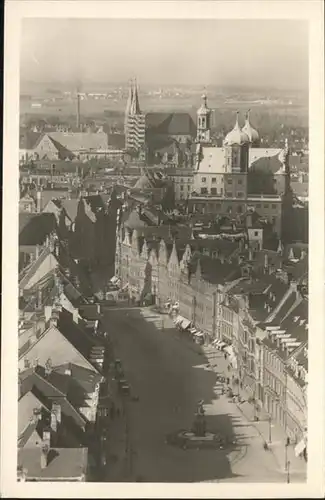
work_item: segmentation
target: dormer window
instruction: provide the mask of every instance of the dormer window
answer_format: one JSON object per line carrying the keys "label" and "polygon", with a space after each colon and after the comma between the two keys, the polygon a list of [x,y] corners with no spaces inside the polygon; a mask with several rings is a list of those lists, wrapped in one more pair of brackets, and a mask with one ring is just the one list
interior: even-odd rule
{"label": "dormer window", "polygon": [[298,322],[299,318],[299,316],[295,316],[293,319],[293,322],[296,323]]}

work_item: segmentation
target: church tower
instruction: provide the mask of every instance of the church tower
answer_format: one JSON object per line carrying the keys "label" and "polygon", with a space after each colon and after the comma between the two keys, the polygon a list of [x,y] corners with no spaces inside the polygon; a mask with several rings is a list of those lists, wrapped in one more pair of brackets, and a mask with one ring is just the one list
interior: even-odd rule
{"label": "church tower", "polygon": [[131,80],[130,85],[128,98],[125,113],[125,121],[124,125],[125,135],[125,149],[128,151],[137,155],[138,159],[145,160],[145,115],[141,112],[140,107],[138,93],[138,88],[135,80]]}
{"label": "church tower", "polygon": [[247,173],[248,169],[249,152],[249,148],[250,140],[247,134],[240,128],[239,123],[239,111],[236,114],[236,122],[234,128],[229,132],[225,138],[224,142],[225,156],[225,164],[227,173]]}
{"label": "church tower", "polygon": [[197,110],[197,136],[196,141],[202,143],[209,143],[211,140],[211,111],[207,105],[207,96],[204,94],[202,97],[202,103],[201,107]]}

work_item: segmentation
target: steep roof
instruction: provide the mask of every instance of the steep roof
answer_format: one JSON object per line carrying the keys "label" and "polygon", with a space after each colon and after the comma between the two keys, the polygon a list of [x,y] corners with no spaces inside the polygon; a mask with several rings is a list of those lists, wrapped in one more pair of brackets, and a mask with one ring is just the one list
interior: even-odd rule
{"label": "steep roof", "polygon": [[41,408],[45,408],[42,402],[31,391],[28,391],[19,399],[18,404],[18,435],[19,437],[28,426],[29,426],[31,417],[33,414],[34,410],[40,410]]}
{"label": "steep roof", "polygon": [[19,213],[19,244],[24,245],[40,245],[44,243],[47,237],[55,230],[56,226],[56,221],[53,213],[48,213],[34,214],[24,213]]}
{"label": "steep roof", "polygon": [[190,114],[182,112],[169,113],[161,112],[157,113],[154,112],[146,114],[146,126],[148,131],[153,131],[157,134],[168,135],[188,135],[195,136],[196,132],[196,128],[192,118]]}
{"label": "steep roof", "polygon": [[119,150],[123,150],[125,147],[125,135],[123,134],[115,134],[107,133],[107,137],[108,145],[113,147]]}
{"label": "steep roof", "polygon": [[64,149],[69,151],[74,152],[81,150],[93,150],[97,151],[102,150],[108,150],[107,137],[108,136],[104,133],[72,132],[51,132],[47,135],[56,142],[54,143],[59,143]]}
{"label": "steep roof", "polygon": [[76,383],[76,381],[69,376],[58,373],[52,370],[49,374],[45,374],[45,369],[41,366],[36,366],[31,373],[22,372],[19,374],[21,382],[21,390],[23,394],[32,390],[36,391],[40,399],[52,401],[54,399],[60,402],[62,413],[67,417],[72,418],[75,424],[82,428],[85,428],[86,420],[77,409],[85,404],[85,400],[87,395]]}
{"label": "steep roof", "polygon": [[19,142],[19,147],[20,149],[33,150],[37,145],[41,138],[42,138],[43,134],[39,132],[35,132],[28,130],[27,130],[20,131]]}
{"label": "steep roof", "polygon": [[224,173],[223,167],[225,164],[225,149],[223,148],[205,146],[201,148],[201,152],[199,164],[198,172],[206,173],[207,172],[212,174],[215,173]]}
{"label": "steep roof", "polygon": [[282,169],[282,163],[280,160],[279,155],[282,151],[281,149],[269,148],[249,148],[249,166],[250,170],[267,172],[276,173]]}
{"label": "steep roof", "polygon": [[23,448],[18,450],[18,467],[28,472],[27,473],[27,480],[35,479],[40,480],[59,479],[67,481],[83,477],[87,473],[88,455],[88,448],[51,448],[49,452],[48,463],[47,467],[43,469],[41,467],[41,451],[39,447],[37,448]]}
{"label": "steep roof", "polygon": [[[19,358],[19,368],[24,369],[24,360],[27,359],[31,362],[36,359],[40,365],[45,366],[46,362],[51,359],[52,365],[55,366],[70,362],[82,366],[98,373],[97,369],[91,364],[83,353],[88,354],[91,347],[89,341],[85,341],[82,332],[78,331],[76,335],[76,328],[71,328],[72,332],[67,338],[64,334],[68,332],[65,327],[63,334],[56,326],[52,326],[47,329],[31,347]],[[71,337],[73,337],[73,341],[71,341]]]}

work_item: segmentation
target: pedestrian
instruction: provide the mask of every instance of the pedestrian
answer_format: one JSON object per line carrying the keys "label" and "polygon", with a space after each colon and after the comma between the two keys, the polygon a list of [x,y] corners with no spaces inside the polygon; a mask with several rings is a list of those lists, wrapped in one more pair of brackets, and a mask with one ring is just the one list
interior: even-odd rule
{"label": "pedestrian", "polygon": [[225,352],[224,354],[224,358],[226,361],[227,357],[227,354]]}
{"label": "pedestrian", "polygon": [[227,385],[229,385],[230,381],[229,377],[227,377],[226,382],[227,380]]}

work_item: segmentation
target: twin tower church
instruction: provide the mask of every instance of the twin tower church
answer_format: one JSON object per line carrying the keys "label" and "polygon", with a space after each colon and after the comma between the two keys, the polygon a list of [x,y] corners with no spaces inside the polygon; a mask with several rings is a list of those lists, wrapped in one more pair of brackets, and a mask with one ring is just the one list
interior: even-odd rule
{"label": "twin tower church", "polygon": [[[198,144],[214,146],[211,134],[212,111],[208,106],[206,94],[202,96],[202,103],[198,111],[195,125],[190,114],[182,112],[151,112],[146,114],[141,111],[136,81],[131,81],[125,114],[125,148],[141,161],[155,158],[157,153],[166,151],[177,143],[183,150],[187,149],[195,153]],[[239,151],[233,153],[239,163],[236,167],[242,169],[248,160],[248,151],[250,147],[257,148],[260,142],[258,133],[251,125],[249,119],[249,113],[246,114],[246,120],[243,129],[239,124],[239,114],[237,114],[235,126],[227,135],[224,140],[224,146],[230,146]]]}

